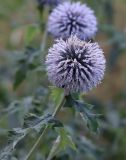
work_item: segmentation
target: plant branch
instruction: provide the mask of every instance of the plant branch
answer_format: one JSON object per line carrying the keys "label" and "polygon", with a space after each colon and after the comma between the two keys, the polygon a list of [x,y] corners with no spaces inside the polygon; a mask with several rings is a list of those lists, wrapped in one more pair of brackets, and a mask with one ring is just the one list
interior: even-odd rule
{"label": "plant branch", "polygon": [[[47,124],[39,137],[36,142],[31,149],[25,159],[26,160],[28,160],[33,152],[36,148],[40,142],[40,140],[42,140],[45,135],[46,134],[48,129],[49,129],[49,124]],[[57,107],[56,108],[53,114],[53,117],[56,117],[61,109],[65,102],[65,95],[64,95],[61,100],[61,101]]]}

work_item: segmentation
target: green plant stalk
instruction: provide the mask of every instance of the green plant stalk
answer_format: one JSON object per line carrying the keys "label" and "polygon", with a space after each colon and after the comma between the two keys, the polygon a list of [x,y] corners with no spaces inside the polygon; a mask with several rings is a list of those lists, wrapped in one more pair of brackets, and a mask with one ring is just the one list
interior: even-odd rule
{"label": "green plant stalk", "polygon": [[[24,160],[28,160],[29,159],[31,155],[34,151],[40,142],[43,138],[47,132],[49,128],[49,124],[47,124],[39,137],[29,152]],[[61,101],[57,107],[56,108],[53,114],[53,117],[56,117],[60,111],[62,107],[65,103],[65,95],[64,95],[61,100]]]}
{"label": "green plant stalk", "polygon": [[[41,59],[44,60],[45,58],[46,53],[45,52],[47,39],[48,37],[48,29],[47,25],[49,24],[46,23],[45,27],[44,25],[44,31],[45,29],[44,34],[42,30],[41,30],[43,34],[42,37],[42,41],[40,45],[40,48],[42,55]],[[47,17],[41,16],[40,20],[40,26],[42,29],[42,20],[45,19],[46,22],[48,20],[44,18],[47,18],[48,16],[50,11],[50,7],[46,7],[44,10],[46,11],[44,13],[46,16]],[[41,15],[41,13],[39,14]]]}

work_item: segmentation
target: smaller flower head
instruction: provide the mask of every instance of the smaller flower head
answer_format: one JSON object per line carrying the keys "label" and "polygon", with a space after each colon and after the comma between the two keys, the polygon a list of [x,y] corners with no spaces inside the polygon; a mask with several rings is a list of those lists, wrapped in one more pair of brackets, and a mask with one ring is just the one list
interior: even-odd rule
{"label": "smaller flower head", "polygon": [[52,5],[50,6],[54,5],[57,5],[63,1],[64,0],[37,0],[39,5],[39,6],[48,5]]}
{"label": "smaller flower head", "polygon": [[102,49],[99,47],[98,43],[92,43],[86,42],[79,40],[76,36],[72,36],[67,40],[65,41],[61,39],[56,41],[58,42],[57,43],[53,45],[53,47],[49,49],[49,52],[46,59],[47,71],[49,79],[52,83],[58,87],[64,88],[67,92],[86,92],[97,86],[101,81],[103,79],[105,68],[105,60]]}
{"label": "smaller flower head", "polygon": [[89,8],[86,4],[82,4],[79,2],[74,3],[68,2],[64,2],[64,3],[57,6],[52,12],[49,17],[48,24],[48,30],[54,37],[59,38],[67,39],[71,34],[75,35],[79,38],[83,40],[88,40],[92,38],[95,34],[97,30],[97,21],[95,16],[93,10]]}

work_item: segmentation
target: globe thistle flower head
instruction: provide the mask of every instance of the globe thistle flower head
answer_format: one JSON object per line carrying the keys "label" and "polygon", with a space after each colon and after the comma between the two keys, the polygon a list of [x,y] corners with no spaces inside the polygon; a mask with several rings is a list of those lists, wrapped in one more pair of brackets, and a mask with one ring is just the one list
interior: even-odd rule
{"label": "globe thistle flower head", "polygon": [[64,2],[56,7],[52,12],[49,17],[48,22],[48,31],[56,38],[60,38],[66,39],[71,35],[75,35],[79,38],[83,40],[88,40],[92,38],[96,34],[97,28],[97,21],[95,16],[93,10],[89,8],[86,4],[82,4],[79,2],[73,2],[75,3],[69,2]]}
{"label": "globe thistle flower head", "polygon": [[75,36],[71,36],[68,40],[64,41],[63,39],[57,40],[53,47],[49,49],[49,52],[46,59],[47,72],[49,79],[55,86],[63,88],[69,93],[70,92],[86,92],[97,86],[101,81],[103,79],[105,68],[105,60],[102,49],[101,50],[98,44],[99,43],[95,43],[85,42],[80,40]]}
{"label": "globe thistle flower head", "polygon": [[57,5],[63,1],[64,0],[37,0],[39,5],[39,6],[48,5],[52,5],[50,6]]}

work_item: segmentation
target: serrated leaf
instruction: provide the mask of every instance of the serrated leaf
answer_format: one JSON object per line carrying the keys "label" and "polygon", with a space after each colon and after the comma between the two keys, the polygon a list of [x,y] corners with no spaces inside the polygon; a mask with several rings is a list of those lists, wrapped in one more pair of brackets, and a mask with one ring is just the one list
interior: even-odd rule
{"label": "serrated leaf", "polygon": [[68,106],[69,104],[69,107],[74,107],[76,111],[77,110],[79,112],[83,120],[86,122],[87,126],[90,130],[95,132],[98,131],[99,124],[98,123],[97,119],[99,116],[99,114],[95,114],[92,112],[93,106],[94,105],[88,104],[88,103],[76,100],[73,99],[72,96],[68,95],[70,96],[66,96],[66,104],[64,104]]}
{"label": "serrated leaf", "polygon": [[29,130],[25,130],[21,128],[14,128],[13,130],[9,131],[8,140],[8,144],[0,153],[0,160],[10,160],[14,159],[16,160],[16,158],[12,156],[14,149],[18,142],[24,138],[29,132]]}
{"label": "serrated leaf", "polygon": [[11,155],[12,155],[12,147],[13,146],[9,145],[3,149],[0,153],[0,160],[9,160]]}
{"label": "serrated leaf", "polygon": [[86,121],[87,127],[92,131],[97,132],[99,127],[99,126],[98,122],[96,118],[88,115],[89,114],[81,113],[80,114],[81,116],[84,121]]}
{"label": "serrated leaf", "polygon": [[51,150],[47,159],[47,160],[51,160],[55,155],[62,151],[63,151],[68,147],[72,148],[73,150],[77,150],[75,145],[71,137],[65,129],[66,128],[61,127],[63,128],[59,128],[59,130],[57,130],[59,135],[58,136],[54,143],[53,142],[53,146]]}
{"label": "serrated leaf", "polygon": [[84,102],[78,101],[75,102],[76,108],[80,113],[81,116],[83,120],[87,120],[86,121],[87,126],[91,131],[96,132],[98,131],[99,125],[97,119],[99,116],[99,114],[96,114],[92,113],[91,108],[92,110],[92,105],[88,104]]}
{"label": "serrated leaf", "polygon": [[34,114],[27,114],[24,119],[24,128],[29,128],[33,129],[38,132],[40,132],[40,131],[44,125],[49,124],[51,124],[53,128],[57,127],[61,127],[63,126],[62,123],[53,117],[51,116],[53,115],[48,114],[45,116],[38,116]]}
{"label": "serrated leaf", "polygon": [[24,119],[24,128],[30,128],[36,130],[34,131],[40,132],[40,131],[43,126],[44,125],[45,125],[52,119],[52,115],[49,114],[45,116],[38,116],[34,114],[30,113],[26,115]]}
{"label": "serrated leaf", "polygon": [[25,116],[24,123],[24,128],[14,128],[13,130],[9,131],[8,141],[9,147],[7,145],[3,151],[2,156],[1,154],[0,158],[5,156],[6,160],[10,160],[11,159],[6,159],[10,156],[14,149],[17,144],[18,143],[28,134],[33,130],[38,131],[36,132],[40,132],[43,126],[45,126],[47,124],[51,124],[53,128],[54,127],[61,127],[63,126],[62,123],[57,120],[51,115],[50,114],[43,116],[38,116],[34,114],[27,114],[27,116]]}
{"label": "serrated leaf", "polygon": [[17,160],[17,158],[16,158],[12,155],[13,153],[12,145],[9,145],[6,147],[1,151],[0,152],[0,160]]}
{"label": "serrated leaf", "polygon": [[14,128],[13,130],[9,131],[9,136],[8,143],[11,144],[12,144],[12,149],[14,149],[17,143],[21,140],[27,135],[28,131],[21,128]]}
{"label": "serrated leaf", "polygon": [[60,128],[61,144],[61,147],[64,149],[68,146],[75,150],[77,150],[75,145],[71,137],[68,133],[64,128]]}

